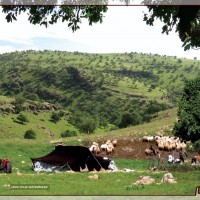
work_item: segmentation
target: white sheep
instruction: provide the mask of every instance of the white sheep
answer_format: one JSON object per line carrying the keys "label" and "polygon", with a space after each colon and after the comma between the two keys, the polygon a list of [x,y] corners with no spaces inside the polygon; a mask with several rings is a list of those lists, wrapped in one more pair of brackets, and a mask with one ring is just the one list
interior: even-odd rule
{"label": "white sheep", "polygon": [[113,150],[114,152],[114,147],[112,143],[111,143],[107,145],[106,151],[108,155],[112,154]]}
{"label": "white sheep", "polygon": [[102,144],[100,147],[100,148],[102,151],[106,151],[107,148],[107,144]]}
{"label": "white sheep", "polygon": [[141,139],[144,141],[149,142],[151,141],[155,141],[155,136],[145,136]]}
{"label": "white sheep", "polygon": [[89,147],[90,152],[95,153],[93,154],[97,154],[100,153],[100,149],[98,145],[96,145],[92,144],[90,148]]}
{"label": "white sheep", "polygon": [[117,143],[117,140],[116,139],[112,141],[113,146],[116,147]]}

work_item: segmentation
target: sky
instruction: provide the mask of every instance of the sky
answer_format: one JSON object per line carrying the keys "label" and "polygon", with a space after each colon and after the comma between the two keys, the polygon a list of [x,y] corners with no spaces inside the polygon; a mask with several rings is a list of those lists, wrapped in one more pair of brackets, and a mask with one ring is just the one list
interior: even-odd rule
{"label": "sky", "polygon": [[124,53],[126,52],[149,53],[162,55],[175,56],[182,58],[186,57],[187,58],[192,59],[196,56],[200,60],[199,50],[194,50],[184,51],[183,47],[178,35],[174,30],[168,35],[162,33],[162,22],[156,19],[154,26],[147,25],[143,20],[143,12],[149,13],[145,6],[109,6],[107,11],[104,15],[103,23],[97,23],[89,26],[88,21],[83,21],[80,27],[80,29],[73,33],[68,27],[66,23],[59,22],[53,25],[49,25],[47,29],[45,26],[35,25],[29,23],[27,14],[22,14],[18,16],[17,21],[13,21],[12,23],[7,23],[5,19],[6,15],[2,13],[0,8],[0,21],[1,25],[0,38],[0,53],[27,50],[56,50],[72,52],[75,51],[91,53]]}

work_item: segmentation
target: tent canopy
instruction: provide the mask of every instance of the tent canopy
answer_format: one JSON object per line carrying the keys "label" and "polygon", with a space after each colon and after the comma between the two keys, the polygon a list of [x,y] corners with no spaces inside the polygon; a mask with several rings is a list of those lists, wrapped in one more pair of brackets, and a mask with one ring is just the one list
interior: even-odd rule
{"label": "tent canopy", "polygon": [[102,157],[93,155],[87,147],[79,146],[66,146],[58,145],[60,146],[56,146],[54,150],[50,153],[42,157],[36,158],[31,158],[34,166],[35,161],[36,162],[41,162],[60,167],[67,165],[74,171],[80,171],[80,168],[84,169],[87,167],[89,171],[93,171],[94,169],[98,171],[102,168],[107,169],[109,165],[111,160],[107,158],[106,159]]}

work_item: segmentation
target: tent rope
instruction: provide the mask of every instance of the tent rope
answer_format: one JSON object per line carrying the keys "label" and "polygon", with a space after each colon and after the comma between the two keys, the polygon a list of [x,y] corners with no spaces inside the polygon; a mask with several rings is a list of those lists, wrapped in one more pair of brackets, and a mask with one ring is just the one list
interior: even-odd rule
{"label": "tent rope", "polygon": [[102,169],[104,169],[95,156],[91,153],[92,155],[95,159]]}

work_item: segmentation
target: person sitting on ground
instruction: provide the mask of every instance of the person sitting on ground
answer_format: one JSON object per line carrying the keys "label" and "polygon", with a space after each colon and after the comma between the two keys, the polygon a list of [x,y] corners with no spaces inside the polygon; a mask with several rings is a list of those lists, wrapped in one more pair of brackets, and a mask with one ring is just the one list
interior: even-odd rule
{"label": "person sitting on ground", "polygon": [[172,155],[168,155],[168,163],[170,164],[174,163],[174,157]]}
{"label": "person sitting on ground", "polygon": [[193,158],[192,156],[191,163],[192,165],[197,164],[197,160],[195,156]]}

